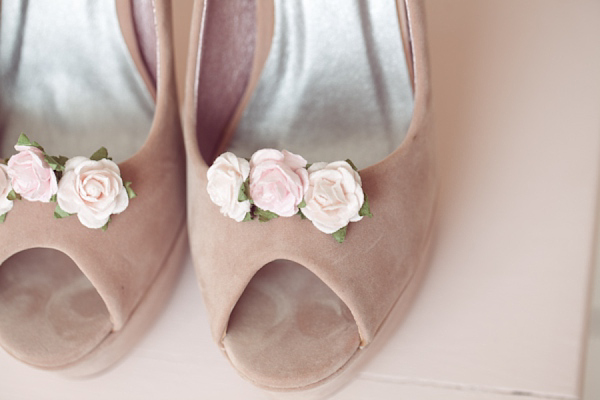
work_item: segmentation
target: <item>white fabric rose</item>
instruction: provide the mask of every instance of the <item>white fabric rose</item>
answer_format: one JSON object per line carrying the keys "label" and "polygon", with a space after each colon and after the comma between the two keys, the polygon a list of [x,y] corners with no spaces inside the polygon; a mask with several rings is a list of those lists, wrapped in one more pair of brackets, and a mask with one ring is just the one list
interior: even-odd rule
{"label": "white fabric rose", "polygon": [[13,205],[13,201],[6,198],[12,189],[11,180],[8,174],[8,168],[5,164],[0,164],[0,216],[4,215],[12,209]]}
{"label": "white fabric rose", "polygon": [[220,212],[224,215],[229,217],[239,222],[244,220],[251,207],[250,200],[238,201],[239,191],[244,182],[248,177],[250,170],[249,162],[242,158],[236,156],[230,152],[226,152],[218,157],[207,172],[208,183],[207,190],[212,201],[220,207]]}
{"label": "white fabric rose", "polygon": [[101,228],[108,222],[111,215],[120,213],[126,209],[129,203],[129,198],[121,177],[118,165],[111,160],[103,159],[96,161],[85,157],[79,156],[68,160],[65,165],[65,170],[58,184],[57,202],[60,208],[66,212],[72,214],[76,213],[81,223],[88,228]]}
{"label": "white fabric rose", "polygon": [[308,183],[308,173],[306,169],[307,161],[302,157],[285,150],[281,151],[271,149],[262,149],[253,154],[250,161],[250,196],[256,205],[262,209],[270,211],[282,217],[291,217],[298,213],[298,205],[302,202]]}
{"label": "white fabric rose", "polygon": [[364,202],[364,197],[360,175],[345,161],[337,161],[328,164],[324,162],[315,163],[308,169],[309,175],[309,185],[305,195],[306,206],[302,209],[302,213],[322,232],[331,234],[346,226],[350,222],[359,221],[362,217],[359,212]]}

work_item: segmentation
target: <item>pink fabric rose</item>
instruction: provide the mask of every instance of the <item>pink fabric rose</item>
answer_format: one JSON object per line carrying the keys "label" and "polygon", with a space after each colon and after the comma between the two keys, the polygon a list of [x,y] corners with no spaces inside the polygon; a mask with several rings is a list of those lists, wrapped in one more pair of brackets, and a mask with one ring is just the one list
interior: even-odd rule
{"label": "pink fabric rose", "polygon": [[79,156],[68,160],[65,165],[65,170],[58,186],[57,202],[60,208],[66,212],[72,214],[76,213],[81,223],[86,227],[95,229],[101,228],[108,222],[111,215],[120,213],[126,209],[129,203],[129,198],[121,177],[118,165],[109,159],[91,160],[86,157]]}
{"label": "pink fabric rose", "polygon": [[12,209],[13,205],[13,201],[6,198],[12,189],[10,179],[8,173],[8,168],[5,164],[0,164],[0,216],[4,215]]}
{"label": "pink fabric rose", "polygon": [[36,147],[30,146],[16,145],[15,149],[20,152],[11,157],[8,162],[8,174],[11,180],[12,188],[25,199],[31,201],[49,202],[52,196],[57,193],[57,181],[55,173],[44,159],[44,155],[42,151]]}
{"label": "pink fabric rose", "polygon": [[230,152],[226,152],[217,158],[207,172],[208,183],[207,188],[208,193],[213,203],[219,206],[222,214],[231,218],[239,222],[244,220],[251,207],[249,200],[238,201],[240,189],[249,174],[250,169],[248,161],[242,158],[236,156]]}
{"label": "pink fabric rose", "polygon": [[364,196],[360,175],[345,161],[337,161],[330,163],[321,162],[313,164],[308,170],[309,174],[309,185],[305,195],[306,207],[302,208],[302,213],[322,232],[331,234],[344,227],[350,222],[359,221],[362,217],[359,212],[364,202]]}
{"label": "pink fabric rose", "polygon": [[306,169],[307,161],[302,157],[285,150],[281,151],[270,149],[263,149],[254,153],[250,161],[250,195],[255,205],[283,217],[290,217],[298,213],[298,206],[303,200],[304,194],[308,186],[308,173]]}

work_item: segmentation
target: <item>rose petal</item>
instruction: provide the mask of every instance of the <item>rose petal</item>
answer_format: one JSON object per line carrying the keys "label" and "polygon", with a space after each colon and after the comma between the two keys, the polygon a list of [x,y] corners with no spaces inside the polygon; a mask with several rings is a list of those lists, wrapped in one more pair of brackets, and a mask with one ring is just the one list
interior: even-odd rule
{"label": "rose petal", "polygon": [[60,208],[70,214],[77,213],[82,205],[82,201],[76,191],[75,181],[76,175],[72,170],[64,174],[59,183],[57,195],[57,202]]}
{"label": "rose petal", "polygon": [[97,161],[98,164],[97,169],[101,169],[105,171],[112,171],[116,176],[120,177],[121,174],[119,166],[113,161],[108,159],[102,159]]}
{"label": "rose petal", "polygon": [[262,149],[255,152],[252,156],[250,162],[250,167],[251,169],[260,164],[269,161],[280,161],[284,159],[283,153],[277,150],[273,149]]}
{"label": "rose petal", "polygon": [[282,153],[284,157],[284,164],[285,164],[291,167],[291,168],[295,170],[306,167],[307,163],[306,159],[305,159],[299,155],[290,152],[286,150],[282,150]]}
{"label": "rose petal", "polygon": [[316,172],[327,167],[328,163],[324,162],[315,162],[317,163],[313,163],[309,169],[308,167],[309,177],[311,173]]}
{"label": "rose petal", "polygon": [[12,187],[8,173],[8,168],[5,164],[0,164],[0,198],[5,198],[12,189]]}
{"label": "rose petal", "polygon": [[88,158],[81,156],[75,156],[77,157],[70,158],[65,164],[65,172],[71,171],[75,169],[81,163],[89,160]]}
{"label": "rose petal", "polygon": [[113,211],[113,213],[117,214],[122,212],[128,207],[129,203],[129,198],[127,194],[127,192],[124,187],[123,188],[119,193],[116,198],[116,202],[115,207]]}
{"label": "rose petal", "polygon": [[103,227],[108,221],[109,217],[100,218],[96,215],[93,214],[85,209],[81,209],[77,214],[79,221],[85,226],[92,229],[98,229]]}

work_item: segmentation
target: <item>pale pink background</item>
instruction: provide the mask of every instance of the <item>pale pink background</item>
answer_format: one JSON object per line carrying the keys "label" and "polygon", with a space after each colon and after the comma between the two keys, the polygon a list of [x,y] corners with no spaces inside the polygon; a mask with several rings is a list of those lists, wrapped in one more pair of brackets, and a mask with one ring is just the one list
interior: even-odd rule
{"label": "pale pink background", "polygon": [[[586,341],[590,278],[594,254],[600,145],[600,1],[526,0],[429,0],[427,6],[442,185],[439,226],[433,250],[429,274],[405,322],[351,384],[333,398],[338,399],[439,399],[458,400],[577,399],[581,389]],[[202,301],[188,258],[175,293],[164,314],[124,361],[98,378],[72,381],[24,366],[0,351],[0,399],[260,399],[266,396],[238,377],[211,341]],[[191,0],[175,0],[175,15],[179,59],[183,60]],[[588,384],[588,400],[600,398],[600,389]],[[593,345],[599,348],[600,329],[595,322]],[[180,61],[178,71],[181,77],[184,66]],[[592,360],[590,370],[600,369]]]}

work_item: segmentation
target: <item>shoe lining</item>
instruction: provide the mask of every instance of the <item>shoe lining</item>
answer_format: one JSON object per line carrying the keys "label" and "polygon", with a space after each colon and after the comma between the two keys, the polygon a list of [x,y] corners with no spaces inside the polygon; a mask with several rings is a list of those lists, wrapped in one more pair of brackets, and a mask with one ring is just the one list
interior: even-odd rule
{"label": "shoe lining", "polygon": [[21,132],[42,144],[49,154],[71,157],[79,155],[89,156],[103,145],[116,162],[125,160],[142,147],[149,131],[154,113],[154,102],[137,70],[124,41],[117,18],[115,1],[82,0],[78,1],[61,0],[28,2],[21,0],[3,0],[0,32],[0,156],[7,158],[14,153],[13,147]]}
{"label": "shoe lining", "polygon": [[[275,0],[275,30],[271,49],[258,84],[231,141],[229,150],[242,157],[249,157],[260,148],[286,149],[302,155],[310,162],[352,159],[360,169],[378,162],[397,148],[406,135],[413,114],[413,96],[403,48],[395,1],[330,1],[308,2]],[[347,306],[327,285],[302,265],[286,260],[276,260],[264,266],[252,279],[233,310],[223,344],[232,362],[243,375],[261,386],[282,389],[301,388],[327,378],[343,367],[358,349],[360,342],[357,326]]]}
{"label": "shoe lining", "polygon": [[[0,37],[0,157],[7,158],[15,152],[13,148],[21,131],[41,144],[49,154],[71,156],[82,155],[89,156],[103,145],[117,163],[127,159],[143,146],[151,126],[155,108],[154,101],[138,71],[125,44],[117,17],[115,1],[80,0],[76,1],[62,0],[44,1],[2,0]],[[106,306],[90,282],[68,256],[56,250],[35,248],[23,251],[13,256],[0,265],[0,345],[19,359],[39,367],[59,367],[78,360],[99,344],[110,333],[112,326]]]}
{"label": "shoe lining", "polygon": [[413,112],[413,96],[403,48],[395,1],[289,1],[275,0],[275,30],[269,55],[257,86],[232,139],[229,150],[242,157],[247,157],[260,148],[286,149],[304,156],[310,162],[343,160],[350,158],[361,169],[379,161],[395,150],[405,137]]}

